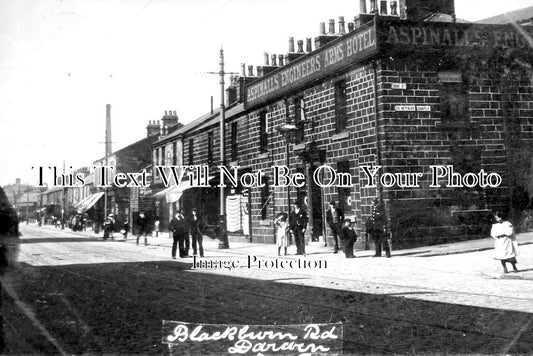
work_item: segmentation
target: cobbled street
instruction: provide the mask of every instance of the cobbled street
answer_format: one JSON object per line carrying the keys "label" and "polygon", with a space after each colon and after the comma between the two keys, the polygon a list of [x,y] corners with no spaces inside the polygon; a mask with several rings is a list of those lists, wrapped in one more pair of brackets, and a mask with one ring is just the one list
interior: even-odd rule
{"label": "cobbled street", "polygon": [[[234,243],[229,250],[217,250],[217,241],[206,241],[206,261],[237,261],[241,267],[229,269],[192,268],[193,258],[170,260],[171,239],[166,236],[151,238],[148,246],[136,246],[134,237],[104,241],[90,234],[21,224],[22,236],[18,266],[3,280],[4,331],[9,354],[163,354],[168,351],[162,341],[162,320],[202,323],[225,323],[259,325],[344,322],[344,354],[406,354],[463,353],[492,354],[511,353],[530,354],[533,350],[533,292],[531,276],[533,269],[533,245],[522,244],[519,259],[520,273],[503,276],[490,250],[441,256],[423,257],[423,250],[410,254],[393,251],[393,258],[370,258],[370,251],[356,251],[356,259],[346,260],[342,254],[334,255],[322,247],[309,246],[305,260],[312,266],[321,262],[323,268],[272,268],[276,246]],[[277,261],[297,260],[297,256],[290,255]],[[194,354],[184,348],[179,354]],[[249,267],[248,258],[258,260]]]}

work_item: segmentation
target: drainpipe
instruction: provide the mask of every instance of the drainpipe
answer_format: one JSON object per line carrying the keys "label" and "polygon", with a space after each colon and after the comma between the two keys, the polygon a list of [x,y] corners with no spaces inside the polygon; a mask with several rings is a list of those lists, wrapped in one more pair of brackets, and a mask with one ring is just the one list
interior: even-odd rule
{"label": "drainpipe", "polygon": [[[382,166],[382,158],[379,139],[379,131],[380,126],[379,123],[378,90],[378,81],[377,60],[373,60],[372,64],[374,76],[374,98],[375,120],[375,131],[377,163],[380,166]],[[383,199],[383,187],[380,182],[381,172],[382,171],[378,170],[377,175],[378,195],[378,199],[385,204],[385,202]],[[389,212],[390,208],[387,203],[385,206],[385,214],[386,218],[387,230],[389,232],[389,236],[392,240],[392,235],[390,218],[390,214]]]}

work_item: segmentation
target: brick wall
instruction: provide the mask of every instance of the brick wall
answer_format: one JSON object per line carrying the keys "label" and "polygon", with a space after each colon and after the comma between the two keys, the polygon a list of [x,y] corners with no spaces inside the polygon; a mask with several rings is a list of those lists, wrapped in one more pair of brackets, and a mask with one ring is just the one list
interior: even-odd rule
{"label": "brick wall", "polygon": [[[420,181],[420,188],[384,188],[385,197],[389,200],[388,211],[395,240],[398,246],[405,246],[440,243],[452,238],[465,238],[469,235],[488,234],[489,222],[480,215],[470,220],[466,217],[462,220],[452,211],[495,209],[510,210],[512,193],[530,177],[532,133],[531,129],[533,100],[529,78],[524,81],[524,72],[514,72],[502,79],[502,69],[471,65],[458,61],[455,67],[464,77],[465,94],[468,99],[468,113],[458,121],[447,122],[440,103],[440,94],[443,88],[438,75],[440,68],[433,62],[411,60],[403,62],[384,62],[379,72],[379,101],[383,171],[392,173],[409,172],[425,172]],[[503,183],[497,188],[476,189],[472,188],[430,188],[429,164],[462,166],[476,174],[481,168],[488,172],[496,172],[503,177]],[[394,105],[430,105],[430,112],[398,112],[394,110]],[[405,83],[407,88],[403,90],[391,89],[391,83]]]}

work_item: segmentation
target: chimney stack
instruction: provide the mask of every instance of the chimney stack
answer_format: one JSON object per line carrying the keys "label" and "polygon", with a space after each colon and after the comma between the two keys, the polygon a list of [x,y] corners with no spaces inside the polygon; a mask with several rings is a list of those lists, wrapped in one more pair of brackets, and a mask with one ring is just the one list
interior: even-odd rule
{"label": "chimney stack", "polygon": [[294,37],[289,37],[289,51],[287,52],[292,53],[296,52],[295,51],[294,41]]}
{"label": "chimney stack", "polygon": [[269,60],[269,56],[268,52],[264,52],[264,64],[265,66],[269,66],[270,64]]}
{"label": "chimney stack", "polygon": [[277,56],[276,54],[272,54],[271,57],[271,65],[273,66],[277,66],[277,62],[276,60]]}
{"label": "chimney stack", "polygon": [[253,77],[254,76],[253,71],[253,65],[248,65],[248,75],[249,77]]}
{"label": "chimney stack", "polygon": [[[289,52],[286,57],[285,64],[287,64],[291,62],[304,55],[305,55],[303,51],[303,41],[297,41],[298,47],[298,52],[295,51],[294,41],[294,37],[289,37]],[[300,48],[301,45],[301,50]]]}
{"label": "chimney stack", "polygon": [[237,102],[238,97],[237,94],[237,87],[234,85],[232,85],[227,88],[226,89],[226,101],[228,106],[233,104],[233,103]]}
{"label": "chimney stack", "polygon": [[399,0],[399,14],[401,19],[413,21],[420,21],[435,13],[441,13],[449,15],[453,17],[455,16],[455,7],[454,0],[424,0],[426,1],[418,0]]}
{"label": "chimney stack", "polygon": [[312,53],[312,39],[310,38],[306,38],[306,52],[310,53],[311,51]]}
{"label": "chimney stack", "polygon": [[317,37],[315,37],[315,49],[318,49],[322,47],[333,40],[339,37],[340,36],[335,34],[335,20],[330,18],[329,23],[329,31],[326,35],[325,32],[325,25],[322,21],[321,24],[320,35]]}
{"label": "chimney stack", "polygon": [[162,119],[162,124],[164,127],[171,128],[177,125],[178,123],[178,116],[176,115],[176,111],[168,110],[170,111],[165,111],[165,114]]}
{"label": "chimney stack", "polygon": [[355,27],[355,24],[353,22],[349,22],[348,25],[348,31],[350,32],[354,31]]}
{"label": "chimney stack", "polygon": [[345,21],[343,16],[342,16],[340,17],[339,18],[339,35],[341,35],[341,36],[346,34],[345,27]]}
{"label": "chimney stack", "polygon": [[303,40],[299,40],[297,41],[298,49],[298,53],[302,53],[304,52],[303,47]]}
{"label": "chimney stack", "polygon": [[279,67],[284,66],[284,55],[280,54],[279,56],[278,54],[278,65],[281,66]]}
{"label": "chimney stack", "polygon": [[159,125],[157,124],[155,120],[149,120],[149,123],[146,128],[147,130],[147,137],[148,137],[159,134],[160,128],[159,130]]}
{"label": "chimney stack", "polygon": [[334,19],[330,19],[329,22],[329,30],[328,35],[335,35],[335,23]]}
{"label": "chimney stack", "polygon": [[105,142],[105,155],[106,157],[111,155],[112,153],[112,145],[111,124],[111,105],[107,103],[106,108],[106,121]]}
{"label": "chimney stack", "polygon": [[320,22],[320,30],[319,35],[326,35],[325,26],[325,22]]}

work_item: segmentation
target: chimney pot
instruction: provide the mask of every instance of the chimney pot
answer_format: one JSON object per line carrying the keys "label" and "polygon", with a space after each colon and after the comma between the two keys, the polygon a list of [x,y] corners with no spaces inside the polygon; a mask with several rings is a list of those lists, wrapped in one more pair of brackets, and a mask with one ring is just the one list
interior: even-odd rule
{"label": "chimney pot", "polygon": [[312,38],[306,38],[306,52],[312,52]]}
{"label": "chimney pot", "polygon": [[360,0],[360,12],[361,14],[365,14],[367,13],[366,0]]}
{"label": "chimney pot", "polygon": [[354,23],[350,22],[348,24],[348,31],[350,32],[354,31],[355,27]]}
{"label": "chimney pot", "polygon": [[329,22],[329,30],[328,34],[330,35],[334,35],[335,33],[335,23],[334,19],[330,19]]}
{"label": "chimney pot", "polygon": [[394,16],[398,16],[397,7],[398,4],[396,0],[393,0],[391,3],[391,15]]}
{"label": "chimney pot", "polygon": [[370,13],[372,14],[376,13],[378,11],[377,8],[377,0],[370,0],[370,6],[371,4]]}
{"label": "chimney pot", "polygon": [[269,60],[269,56],[268,52],[264,52],[264,64],[265,66],[269,66],[270,65]]}
{"label": "chimney pot", "polygon": [[302,53],[304,52],[303,49],[303,40],[299,40],[297,41],[298,49],[298,53]]}
{"label": "chimney pot", "polygon": [[385,15],[387,15],[387,0],[381,0],[380,3],[380,14]]}
{"label": "chimney pot", "polygon": [[272,54],[271,56],[271,60],[272,66],[277,66],[276,59],[277,58],[276,54]]}
{"label": "chimney pot", "polygon": [[294,41],[294,37],[289,37],[289,53],[291,53],[295,52]]}
{"label": "chimney pot", "polygon": [[253,71],[253,65],[248,65],[248,74],[251,78],[252,77],[254,76]]}
{"label": "chimney pot", "polygon": [[283,66],[284,64],[284,55],[280,54],[279,56],[278,54],[278,64],[279,66]]}
{"label": "chimney pot", "polygon": [[246,72],[245,63],[241,63],[241,75],[244,77],[246,77]]}
{"label": "chimney pot", "polygon": [[325,22],[320,22],[320,31],[319,35],[324,35],[326,34],[325,27]]}
{"label": "chimney pot", "polygon": [[342,35],[346,34],[345,27],[345,21],[343,16],[339,17],[339,34]]}

